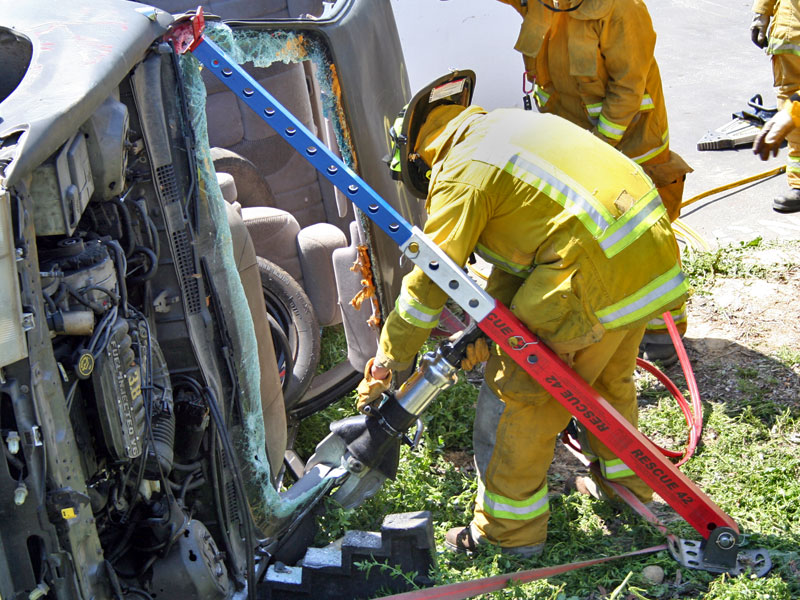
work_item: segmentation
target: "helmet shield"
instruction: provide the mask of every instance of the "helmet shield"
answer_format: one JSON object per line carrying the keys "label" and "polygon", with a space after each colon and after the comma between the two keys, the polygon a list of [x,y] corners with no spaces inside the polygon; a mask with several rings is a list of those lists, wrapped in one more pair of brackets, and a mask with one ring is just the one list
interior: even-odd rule
{"label": "helmet shield", "polygon": [[391,132],[394,143],[390,166],[395,173],[399,170],[400,178],[413,194],[421,198],[427,197],[429,179],[428,174],[429,168],[414,152],[419,132],[431,111],[440,106],[451,104],[469,106],[473,96],[475,81],[475,73],[469,69],[460,71],[453,71],[437,79],[417,92],[408,104],[399,115],[392,128]]}

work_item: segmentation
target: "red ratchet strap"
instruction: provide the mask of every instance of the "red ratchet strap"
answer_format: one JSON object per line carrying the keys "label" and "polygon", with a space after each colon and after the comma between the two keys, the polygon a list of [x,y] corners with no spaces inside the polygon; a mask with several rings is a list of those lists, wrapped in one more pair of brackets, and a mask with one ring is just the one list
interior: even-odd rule
{"label": "red ratchet strap", "polygon": [[666,544],[655,546],[611,557],[606,557],[556,566],[538,568],[446,585],[412,591],[384,597],[383,600],[461,600],[504,589],[511,583],[525,583],[555,576],[571,571],[604,563],[615,560],[657,552],[668,549]]}
{"label": "red ratchet strap", "polygon": [[480,328],[519,364],[559,402],[689,523],[706,540],[716,528],[725,527],[737,533],[738,527],[734,520],[709,499],[695,484],[662,455],[658,448],[626,420],[603,398],[571,369],[550,349],[531,333],[508,308],[496,301],[493,311],[479,323]]}

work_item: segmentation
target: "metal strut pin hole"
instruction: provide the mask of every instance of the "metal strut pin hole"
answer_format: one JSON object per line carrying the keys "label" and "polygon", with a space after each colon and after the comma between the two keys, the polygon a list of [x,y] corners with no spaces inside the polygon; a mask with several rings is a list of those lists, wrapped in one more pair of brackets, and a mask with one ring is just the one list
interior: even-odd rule
{"label": "metal strut pin hole", "polygon": [[264,112],[267,117],[271,117],[274,116],[275,112],[276,111],[272,108],[268,108],[270,107],[264,109]]}
{"label": "metal strut pin hole", "polygon": [[538,361],[538,357],[535,355],[529,355],[527,358],[527,362],[530,364],[536,364]]}
{"label": "metal strut pin hole", "polygon": [[357,185],[353,184],[352,184],[348,186],[348,191],[350,194],[354,194],[358,192],[359,188]]}
{"label": "metal strut pin hole", "polygon": [[332,175],[338,172],[338,167],[335,165],[330,165],[327,169],[328,173]]}
{"label": "metal strut pin hole", "polygon": [[233,73],[232,69],[228,68],[223,68],[221,72],[222,72],[223,76],[228,77],[230,77]]}
{"label": "metal strut pin hole", "polygon": [[378,212],[380,207],[376,204],[372,204],[368,206],[368,211],[373,214]]}
{"label": "metal strut pin hole", "polygon": [[316,154],[317,150],[317,148],[313,146],[309,146],[306,150],[306,153],[310,156],[312,156]]}
{"label": "metal strut pin hole", "polygon": [[395,223],[393,223],[388,226],[389,230],[393,232],[397,232],[400,228],[399,224]]}
{"label": "metal strut pin hole", "polygon": [[290,127],[286,128],[285,132],[287,136],[292,136],[296,133],[296,129],[293,127]]}
{"label": "metal strut pin hole", "polygon": [[439,269],[439,265],[438,261],[431,261],[429,264],[429,268],[434,271]]}
{"label": "metal strut pin hole", "polygon": [[243,88],[243,93],[246,97],[250,97],[253,96],[254,92],[255,91],[251,88],[245,88],[244,90]]}
{"label": "metal strut pin hole", "polygon": [[213,67],[217,67],[220,65],[220,61],[217,59],[213,59],[212,61],[212,65]]}
{"label": "metal strut pin hole", "polygon": [[450,289],[456,290],[459,286],[459,282],[455,280],[451,280],[448,285],[449,285]]}
{"label": "metal strut pin hole", "polygon": [[478,300],[473,298],[474,299],[470,299],[468,303],[471,308],[476,308],[479,306],[479,302]]}

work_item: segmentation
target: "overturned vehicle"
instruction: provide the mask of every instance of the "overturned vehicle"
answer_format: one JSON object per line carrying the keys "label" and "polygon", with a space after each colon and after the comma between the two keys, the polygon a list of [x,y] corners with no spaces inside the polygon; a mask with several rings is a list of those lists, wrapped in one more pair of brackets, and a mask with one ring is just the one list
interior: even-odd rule
{"label": "overturned vehicle", "polygon": [[[335,448],[308,468],[290,450],[299,421],[351,390],[375,348],[381,315],[387,312],[403,274],[394,245],[232,93],[204,73],[192,57],[178,55],[166,34],[188,5],[164,1],[160,7],[106,0],[63,4],[4,1],[0,21],[0,397],[0,598],[355,598],[370,595],[386,581],[363,581],[349,569],[357,556],[390,556],[407,571],[428,572],[432,536],[424,515],[392,516],[380,534],[353,535],[335,548],[304,557],[318,500],[345,485]],[[388,147],[386,127],[409,94],[389,0],[276,0],[250,4],[219,1],[208,6],[208,36],[213,38],[410,221],[419,222],[422,209],[390,179],[382,162]],[[320,337],[329,327],[344,331],[347,358],[318,370]],[[350,484],[345,497],[351,507],[376,490],[381,479]]]}

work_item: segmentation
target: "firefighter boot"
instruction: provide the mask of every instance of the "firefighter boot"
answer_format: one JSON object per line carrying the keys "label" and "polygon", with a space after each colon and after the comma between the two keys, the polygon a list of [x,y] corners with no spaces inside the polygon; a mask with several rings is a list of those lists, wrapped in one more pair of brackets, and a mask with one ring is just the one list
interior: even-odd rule
{"label": "firefighter boot", "polygon": [[773,201],[773,209],[778,212],[785,213],[792,213],[800,211],[800,189],[796,188],[790,188],[788,192],[780,196],[776,197]]}
{"label": "firefighter boot", "polygon": [[[481,547],[487,547],[492,545],[470,522],[469,526],[452,528],[446,533],[445,540],[445,545],[448,550],[459,553],[474,554]],[[523,558],[528,558],[540,555],[544,549],[544,543],[539,544],[515,547],[500,547],[501,554],[508,555],[519,556]]]}

